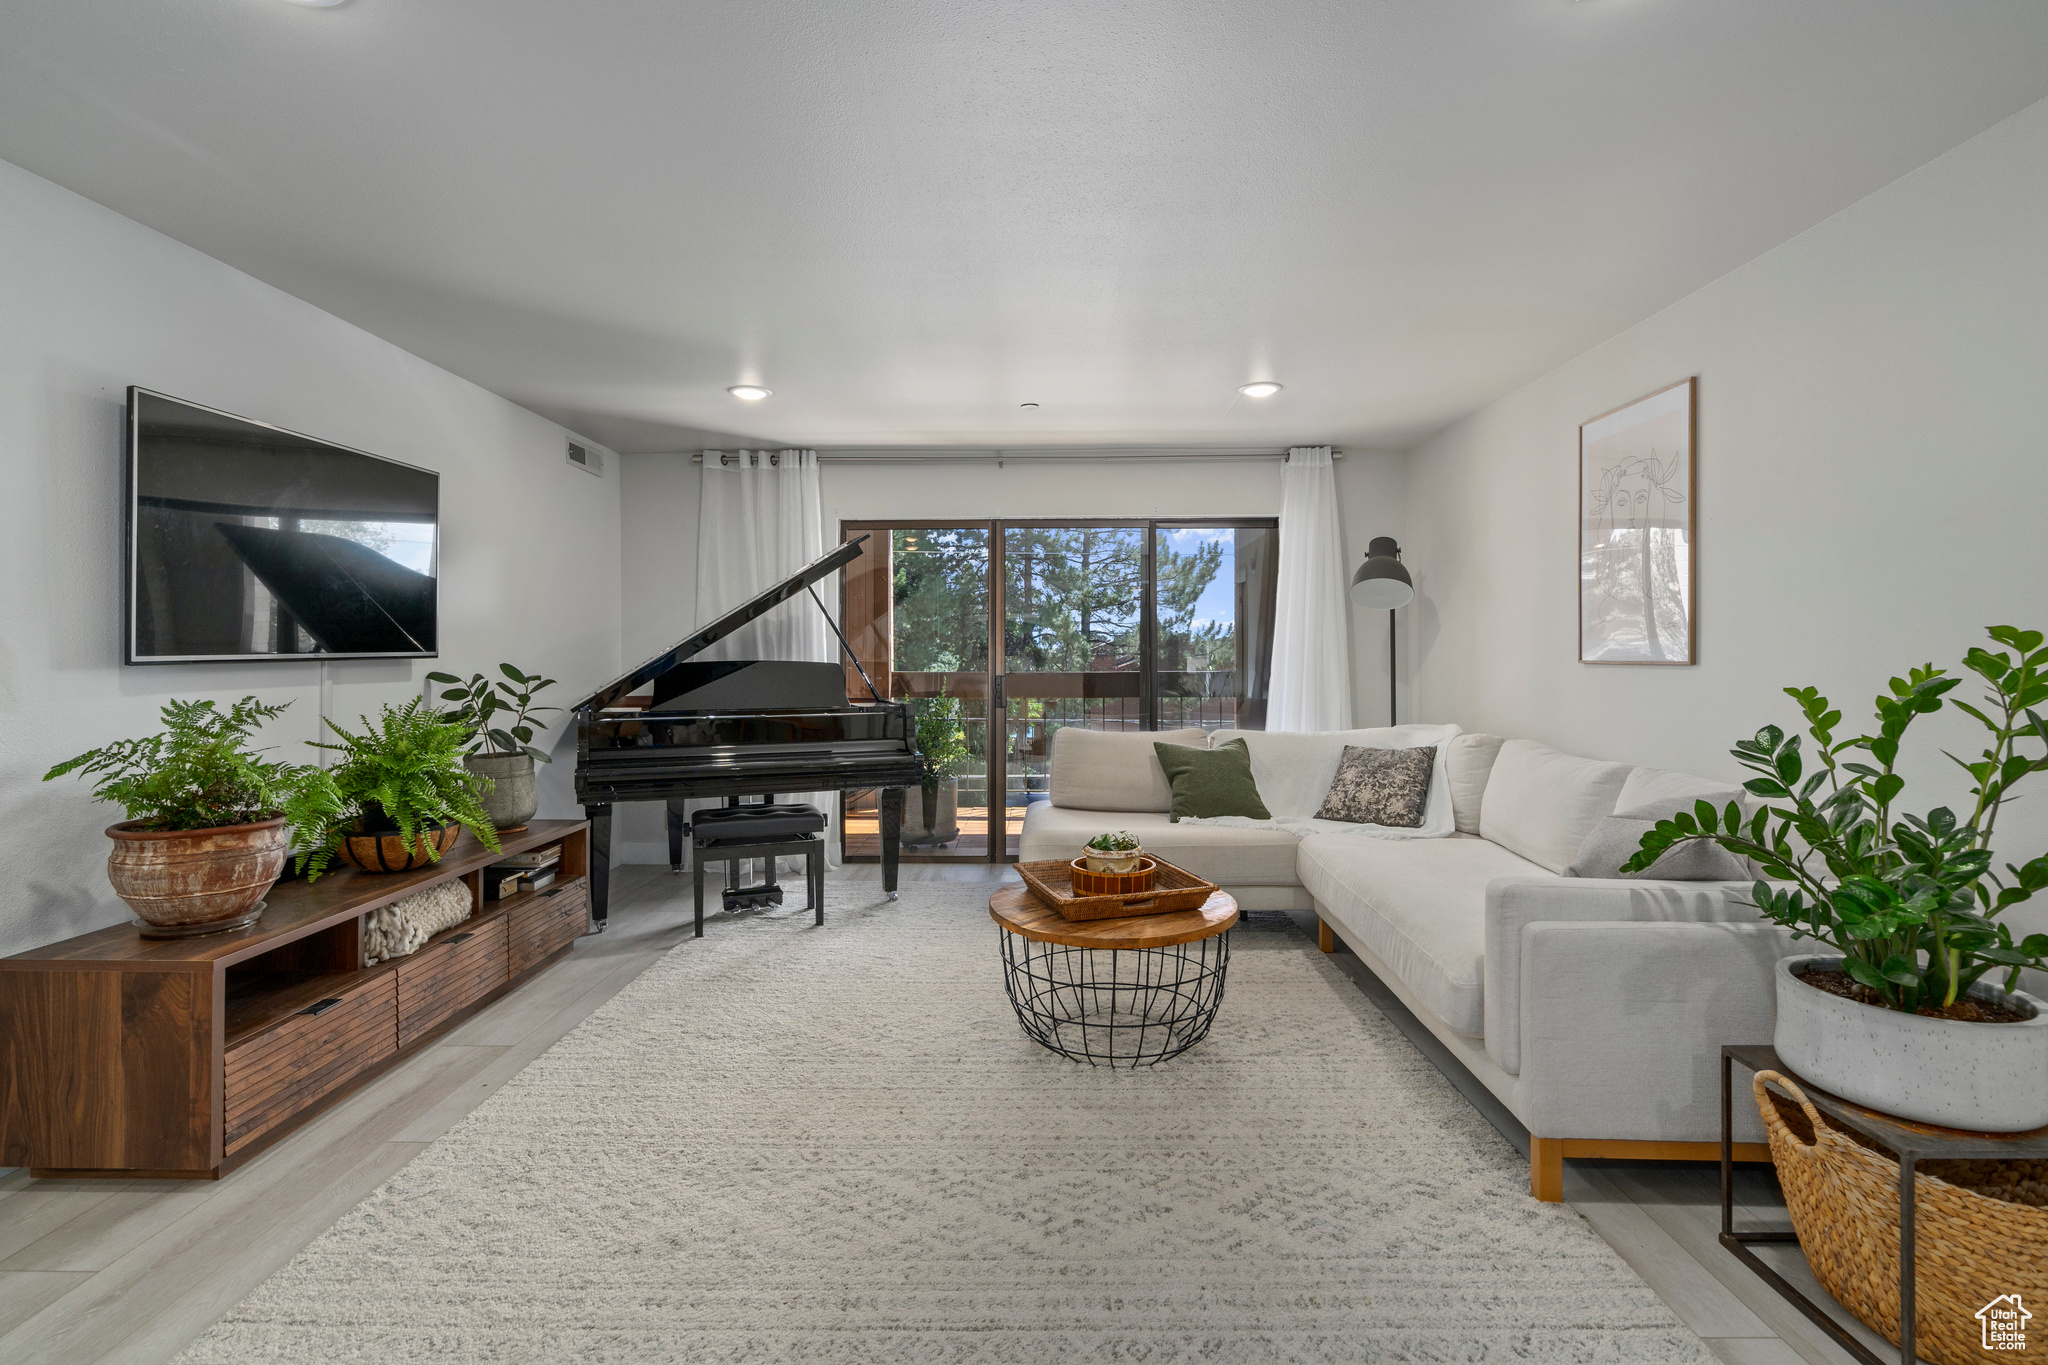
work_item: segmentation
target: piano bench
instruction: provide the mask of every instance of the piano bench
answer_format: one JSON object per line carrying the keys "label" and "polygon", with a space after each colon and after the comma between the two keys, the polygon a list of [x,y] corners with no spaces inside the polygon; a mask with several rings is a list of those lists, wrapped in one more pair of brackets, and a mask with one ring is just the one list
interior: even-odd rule
{"label": "piano bench", "polygon": [[774,805],[746,804],[699,810],[691,818],[690,825],[693,844],[698,847],[724,840],[769,838],[822,833],[826,826],[826,815],[816,807],[805,804],[787,803]]}
{"label": "piano bench", "polygon": [[[694,935],[703,936],[705,867],[712,862],[726,862],[728,869],[722,904],[728,910],[782,904],[782,889],[776,879],[776,858],[800,856],[806,858],[806,887],[816,926],[824,924],[825,815],[808,804],[738,806],[709,809],[697,813],[691,820],[694,911]],[[746,889],[739,885],[740,863],[757,858],[764,860],[765,883]]]}

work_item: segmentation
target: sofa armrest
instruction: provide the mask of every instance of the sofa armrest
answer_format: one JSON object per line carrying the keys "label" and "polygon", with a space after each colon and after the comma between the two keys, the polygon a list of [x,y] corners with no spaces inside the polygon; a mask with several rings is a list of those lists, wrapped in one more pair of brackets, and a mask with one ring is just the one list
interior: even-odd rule
{"label": "sofa armrest", "polygon": [[1747,902],[1751,883],[1533,877],[1500,877],[1487,884],[1482,1002],[1484,1042],[1488,1055],[1509,1074],[1520,1074],[1522,1054],[1521,998],[1524,984],[1523,931],[1530,924],[1546,922],[1668,923],[1761,922],[1758,914]]}
{"label": "sofa armrest", "polygon": [[[1524,996],[1522,1001],[1524,1118],[1532,1133],[1548,1137],[1716,1142],[1719,1136],[1719,1070],[1721,1045],[1769,1042],[1775,1023],[1774,962],[1791,948],[1790,932],[1767,922],[1650,923],[1546,922],[1523,929]],[[1761,1141],[1761,1126],[1744,1087],[1734,1103],[1736,1141]]]}

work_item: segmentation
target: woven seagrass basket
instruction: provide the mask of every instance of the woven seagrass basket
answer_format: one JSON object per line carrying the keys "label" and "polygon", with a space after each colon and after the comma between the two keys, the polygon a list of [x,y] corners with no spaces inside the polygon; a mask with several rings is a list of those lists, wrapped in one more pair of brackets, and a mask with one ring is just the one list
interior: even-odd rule
{"label": "woven seagrass basket", "polygon": [[[1979,1312],[2003,1296],[2014,1295],[2035,1314],[2048,1312],[2048,1161],[1921,1161],[1915,1171],[1916,1348],[1921,1356],[1940,1365],[1983,1365],[1991,1361],[2048,1362],[2048,1316],[2025,1334],[2026,1348],[1986,1351]],[[1851,1313],[1896,1346],[1899,1339],[1899,1167],[1896,1159],[1829,1125],[1792,1080],[1768,1069],[1755,1075],[1752,1085],[1794,1229],[1816,1279]],[[1767,1089],[1767,1083],[1783,1088],[1792,1101]]]}

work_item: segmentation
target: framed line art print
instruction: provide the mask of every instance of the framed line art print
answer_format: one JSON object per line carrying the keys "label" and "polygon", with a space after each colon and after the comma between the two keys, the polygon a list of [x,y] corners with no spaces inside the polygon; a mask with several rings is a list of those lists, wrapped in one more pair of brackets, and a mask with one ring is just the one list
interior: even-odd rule
{"label": "framed line art print", "polygon": [[1696,379],[1691,377],[1583,424],[1580,428],[1579,493],[1580,661],[1593,664],[1689,665],[1696,662]]}

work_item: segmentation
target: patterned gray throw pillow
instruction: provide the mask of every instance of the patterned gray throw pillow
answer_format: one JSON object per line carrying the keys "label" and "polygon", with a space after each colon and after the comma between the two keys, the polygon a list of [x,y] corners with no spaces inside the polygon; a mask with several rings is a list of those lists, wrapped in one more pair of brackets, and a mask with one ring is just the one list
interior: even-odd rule
{"label": "patterned gray throw pillow", "polygon": [[1316,818],[1400,828],[1419,828],[1424,822],[1436,750],[1434,746],[1399,749],[1345,747],[1335,778]]}

